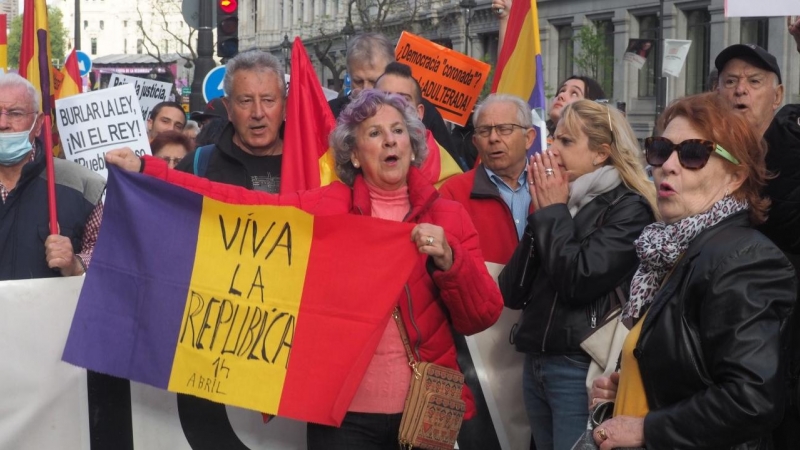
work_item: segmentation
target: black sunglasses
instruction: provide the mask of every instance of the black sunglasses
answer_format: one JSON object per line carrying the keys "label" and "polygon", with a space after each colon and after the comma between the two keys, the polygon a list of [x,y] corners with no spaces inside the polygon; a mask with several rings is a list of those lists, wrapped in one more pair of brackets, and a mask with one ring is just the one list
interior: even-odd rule
{"label": "black sunglasses", "polygon": [[668,160],[673,151],[677,151],[679,160],[682,167],[692,170],[698,170],[703,168],[707,163],[712,153],[716,153],[726,160],[736,165],[739,165],[739,161],[725,149],[711,141],[699,139],[693,139],[685,140],[680,143],[676,144],[664,137],[649,137],[645,139],[645,150],[646,160],[648,164],[654,167],[660,167]]}

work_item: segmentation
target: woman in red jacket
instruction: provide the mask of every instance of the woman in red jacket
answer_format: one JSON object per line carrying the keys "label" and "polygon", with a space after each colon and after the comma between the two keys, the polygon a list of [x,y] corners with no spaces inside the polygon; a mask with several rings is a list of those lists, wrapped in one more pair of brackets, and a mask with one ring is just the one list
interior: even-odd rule
{"label": "woman in red jacket", "polygon": [[[342,181],[319,189],[279,196],[211,182],[167,168],[163,161],[150,157],[141,160],[128,150],[116,150],[107,154],[107,162],[129,170],[138,170],[219,200],[235,196],[249,203],[292,205],[311,213],[324,215],[350,213],[397,221],[417,223],[410,238],[420,251],[419,260],[397,302],[416,359],[457,369],[456,352],[448,321],[458,333],[469,335],[485,330],[496,321],[503,307],[499,290],[486,270],[476,230],[461,204],[441,198],[427,179],[418,170],[427,153],[424,128],[413,109],[401,97],[374,91],[365,91],[343,111],[330,139],[335,154],[337,174]],[[389,321],[371,362],[340,428],[313,424],[308,425],[308,449],[396,449],[400,421],[412,374],[396,322]],[[465,386],[462,396],[467,403],[466,420],[475,414],[471,394]]]}

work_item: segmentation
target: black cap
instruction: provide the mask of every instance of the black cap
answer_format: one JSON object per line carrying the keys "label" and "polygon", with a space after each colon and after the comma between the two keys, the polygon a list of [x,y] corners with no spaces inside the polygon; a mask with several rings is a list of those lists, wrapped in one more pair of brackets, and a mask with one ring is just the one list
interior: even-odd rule
{"label": "black cap", "polygon": [[724,67],[731,59],[743,57],[753,61],[758,67],[776,74],[778,79],[779,84],[782,84],[781,72],[775,57],[760,46],[753,44],[735,44],[726,48],[719,54],[715,60],[715,65],[718,71],[722,72]]}
{"label": "black cap", "polygon": [[189,118],[192,120],[200,122],[208,119],[221,118],[228,120],[228,113],[221,98],[215,98],[208,102],[203,112],[198,111],[192,112]]}

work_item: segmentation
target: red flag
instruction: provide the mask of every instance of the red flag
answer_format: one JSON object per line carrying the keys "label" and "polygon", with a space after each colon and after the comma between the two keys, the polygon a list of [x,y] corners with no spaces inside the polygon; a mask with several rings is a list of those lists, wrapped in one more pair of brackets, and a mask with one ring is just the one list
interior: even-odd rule
{"label": "red flag", "polygon": [[328,151],[328,136],[335,126],[335,120],[325,97],[311,61],[300,39],[295,37],[292,51],[291,66],[292,70],[287,103],[281,178],[281,193],[287,193],[311,189],[330,183],[335,177],[332,172],[332,159]]}
{"label": "red flag", "polygon": [[68,97],[82,92],[82,80],[81,80],[76,51],[74,48],[67,58],[64,65],[61,69],[60,73],[62,81],[55,94],[56,99]]}

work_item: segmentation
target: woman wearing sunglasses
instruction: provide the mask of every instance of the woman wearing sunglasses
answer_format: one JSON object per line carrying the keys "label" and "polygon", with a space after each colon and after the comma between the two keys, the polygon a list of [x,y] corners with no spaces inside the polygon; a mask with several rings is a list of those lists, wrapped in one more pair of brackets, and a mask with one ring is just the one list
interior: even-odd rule
{"label": "woman wearing sunglasses", "polygon": [[523,375],[524,402],[537,450],[569,449],[585,429],[588,415],[586,381],[591,357],[580,348],[581,341],[617,304],[616,287],[629,283],[637,265],[633,243],[645,226],[654,220],[655,192],[636,156],[639,151],[633,132],[620,112],[590,100],[580,100],[565,107],[555,133],[555,140],[545,155],[538,155],[529,162],[528,182],[535,212],[529,216],[526,230],[514,254],[498,280],[507,307],[525,310],[512,336],[517,350],[526,354]]}
{"label": "woman wearing sunglasses", "polygon": [[[795,301],[796,281],[792,266],[774,244],[751,227],[764,221],[769,202],[758,195],[766,176],[763,144],[748,124],[715,94],[703,94],[678,100],[667,109],[658,122],[663,135],[646,140],[646,159],[653,169],[662,221],[647,226],[635,246],[641,263],[632,281],[630,300],[622,316],[635,322],[624,344],[614,417],[595,428],[594,440],[603,449],[623,447],[715,449],[773,449],[770,434],[781,418],[786,393],[781,333]],[[613,397],[614,384],[608,379],[598,379],[592,391],[592,397]]]}

